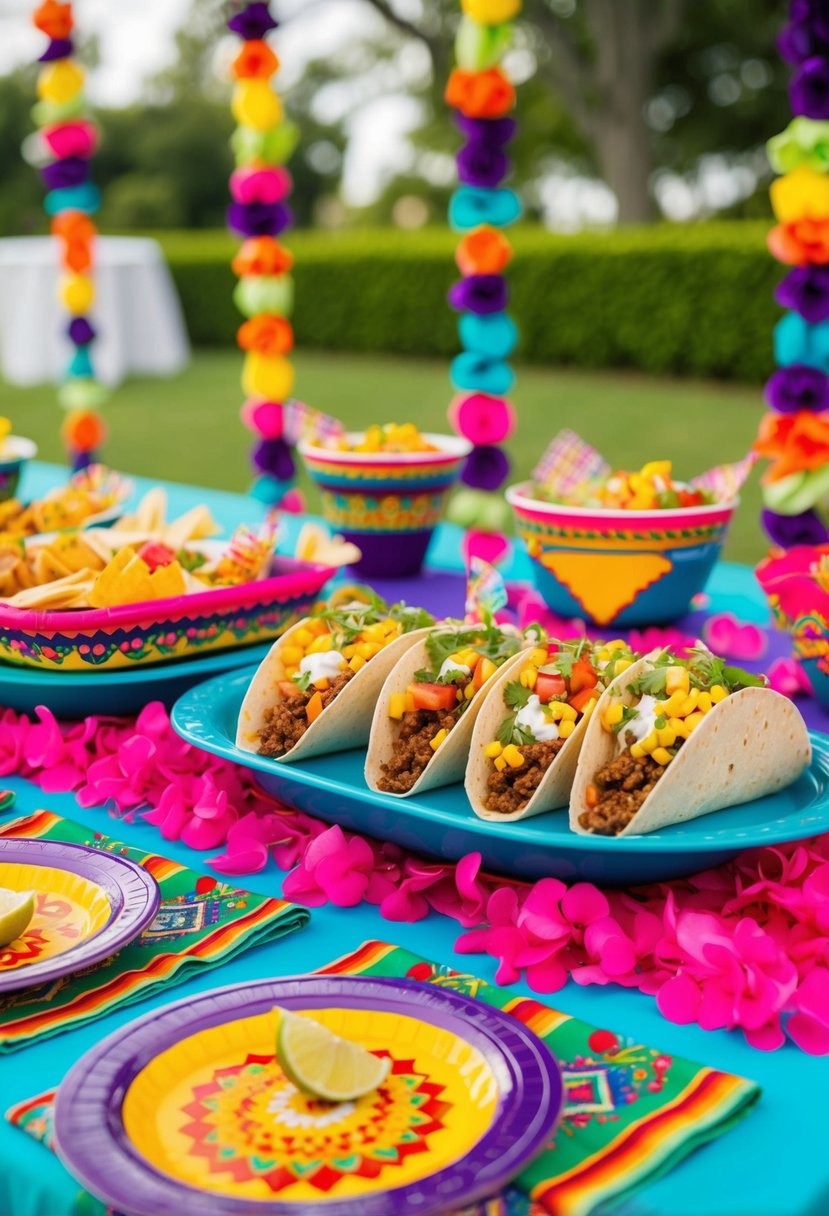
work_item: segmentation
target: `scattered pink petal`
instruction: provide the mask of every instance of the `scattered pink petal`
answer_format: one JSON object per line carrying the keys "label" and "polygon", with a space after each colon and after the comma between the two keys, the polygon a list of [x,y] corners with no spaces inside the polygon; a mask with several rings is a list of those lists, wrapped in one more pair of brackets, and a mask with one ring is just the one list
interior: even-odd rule
{"label": "scattered pink petal", "polygon": [[768,644],[765,631],[754,623],[741,621],[731,613],[719,613],[709,617],[703,628],[703,637],[706,643],[713,652],[723,657],[746,661],[757,661],[765,654]]}

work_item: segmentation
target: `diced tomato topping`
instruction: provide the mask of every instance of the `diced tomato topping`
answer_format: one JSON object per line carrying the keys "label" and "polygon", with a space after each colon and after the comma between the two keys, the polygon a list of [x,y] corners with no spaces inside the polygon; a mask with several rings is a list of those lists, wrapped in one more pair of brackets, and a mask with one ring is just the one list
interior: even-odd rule
{"label": "diced tomato topping", "polygon": [[587,656],[582,656],[574,663],[569,683],[570,693],[573,694],[589,687],[591,691],[596,685],[599,676]]}
{"label": "diced tomato topping", "polygon": [[591,699],[599,695],[594,687],[582,689],[578,692],[570,696],[568,702],[578,713],[582,713],[584,709]]}
{"label": "diced tomato topping", "polygon": [[564,677],[558,673],[549,673],[541,671],[538,675],[534,691],[538,696],[541,703],[548,703],[552,700],[563,696],[566,692],[566,685]]}
{"label": "diced tomato topping", "polygon": [[698,491],[691,491],[682,489],[678,491],[678,499],[680,507],[688,507],[701,505],[703,501],[703,495]]}
{"label": "diced tomato topping", "polygon": [[138,551],[138,555],[144,561],[151,571],[167,566],[176,560],[176,553],[162,542],[147,541]]}
{"label": "diced tomato topping", "polygon": [[414,682],[409,687],[407,691],[413,696],[414,708],[436,712],[443,710],[451,710],[458,704],[457,697],[457,687],[451,684],[447,685],[428,683]]}
{"label": "diced tomato topping", "polygon": [[297,684],[290,680],[285,681],[280,681],[277,686],[282,697],[285,698],[289,698],[298,695],[299,691]]}

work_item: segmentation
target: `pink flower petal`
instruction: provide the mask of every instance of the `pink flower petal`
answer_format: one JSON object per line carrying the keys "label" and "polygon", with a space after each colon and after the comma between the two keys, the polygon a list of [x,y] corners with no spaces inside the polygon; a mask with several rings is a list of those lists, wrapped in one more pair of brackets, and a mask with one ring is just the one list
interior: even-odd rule
{"label": "pink flower petal", "polygon": [[657,994],[656,1001],[660,1012],[670,1021],[680,1025],[690,1024],[695,1021],[700,1003],[700,992],[696,983],[687,975],[679,974],[664,984]]}
{"label": "pink flower petal", "polygon": [[790,1038],[804,1051],[812,1055],[820,1056],[829,1054],[829,1024],[826,1020],[817,1018],[807,1013],[795,1013],[788,1020],[786,1024],[786,1030]]}

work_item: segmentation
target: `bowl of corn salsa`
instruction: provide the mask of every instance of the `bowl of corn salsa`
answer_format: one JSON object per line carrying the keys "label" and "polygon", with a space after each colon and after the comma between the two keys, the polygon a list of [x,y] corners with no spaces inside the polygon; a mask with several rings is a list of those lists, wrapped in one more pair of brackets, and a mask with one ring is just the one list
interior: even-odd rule
{"label": "bowl of corn salsa", "polygon": [[614,473],[600,485],[589,484],[566,501],[552,501],[532,481],[513,486],[505,492],[514,514],[517,531],[527,546],[539,591],[552,611],[567,618],[577,617],[604,628],[627,628],[672,622],[688,611],[695,595],[702,591],[719,557],[739,499],[716,502],[707,493],[672,479],[670,462],[655,461],[636,473]]}
{"label": "bowl of corn salsa", "polygon": [[468,442],[454,436],[420,432],[413,423],[369,427],[365,432],[348,432],[323,443],[304,441],[298,447],[309,476],[321,491],[323,515],[335,531],[360,549],[362,556],[355,568],[362,576],[408,577],[421,570],[434,529],[442,517],[448,496],[458,479],[464,461],[471,448]]}

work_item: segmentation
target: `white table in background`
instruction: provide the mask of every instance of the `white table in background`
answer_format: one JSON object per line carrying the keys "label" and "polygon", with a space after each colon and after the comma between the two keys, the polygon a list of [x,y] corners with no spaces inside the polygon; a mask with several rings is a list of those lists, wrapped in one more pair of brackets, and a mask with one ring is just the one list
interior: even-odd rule
{"label": "white table in background", "polygon": [[[103,237],[96,242],[96,301],[90,316],[98,335],[92,350],[96,376],[111,386],[132,375],[170,376],[185,368],[189,360],[189,344],[178,296],[159,244],[147,238]],[[73,350],[65,333],[70,318],[58,302],[57,287],[60,270],[58,241],[50,236],[0,239],[0,371],[7,382],[21,387],[56,381],[65,370]]]}

